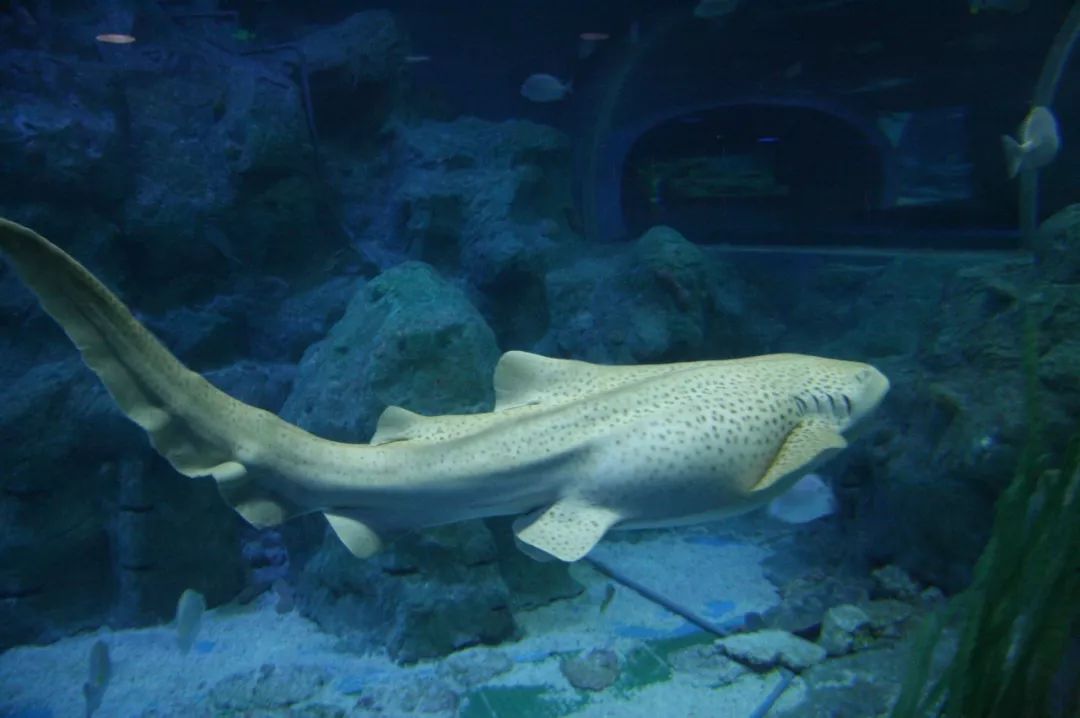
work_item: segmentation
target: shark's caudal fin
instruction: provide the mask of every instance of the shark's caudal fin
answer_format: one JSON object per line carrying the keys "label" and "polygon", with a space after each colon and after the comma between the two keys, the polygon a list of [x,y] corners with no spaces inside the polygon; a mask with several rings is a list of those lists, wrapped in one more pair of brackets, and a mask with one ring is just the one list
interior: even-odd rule
{"label": "shark's caudal fin", "polygon": [[1015,139],[1007,135],[1002,135],[1001,140],[1006,162],[1006,169],[1009,179],[1014,178],[1019,172],[1023,164],[1025,155],[1024,147],[1019,144]]}
{"label": "shark's caudal fin", "polygon": [[149,434],[153,446],[181,473],[189,477],[210,476],[215,479],[224,498],[247,520],[257,526],[273,525],[307,510],[285,496],[270,491],[255,477],[278,470],[283,462],[282,452],[309,442],[324,442],[270,413],[240,402],[214,387],[202,377],[186,368],[131,314],[124,304],[76,260],[34,231],[0,217],[0,249],[46,310],[60,325],[79,350],[86,364],[98,375],[122,411]]}

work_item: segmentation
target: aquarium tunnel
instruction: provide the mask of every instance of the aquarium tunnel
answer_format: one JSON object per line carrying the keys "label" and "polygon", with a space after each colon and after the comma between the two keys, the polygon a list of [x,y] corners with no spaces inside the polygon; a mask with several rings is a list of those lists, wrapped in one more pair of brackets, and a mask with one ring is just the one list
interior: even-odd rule
{"label": "aquarium tunnel", "polygon": [[869,119],[850,113],[823,110],[809,101],[775,101],[748,99],[728,102],[673,116],[644,129],[621,158],[614,158],[619,182],[611,198],[618,205],[610,215],[624,226],[610,228],[635,236],[654,224],[670,224],[702,243],[747,243],[790,244],[802,242],[826,243],[844,240],[844,234],[896,203],[896,153],[883,132]]}

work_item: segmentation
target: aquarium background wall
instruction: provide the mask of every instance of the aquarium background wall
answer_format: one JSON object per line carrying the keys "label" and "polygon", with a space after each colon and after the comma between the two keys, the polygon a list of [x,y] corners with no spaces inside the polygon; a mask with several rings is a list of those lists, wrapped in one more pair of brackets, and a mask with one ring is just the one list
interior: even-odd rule
{"label": "aquarium background wall", "polygon": [[[681,694],[706,715],[724,715],[724,690],[754,681],[763,699],[784,680],[776,715],[885,715],[898,693],[910,630],[967,585],[1029,434],[1022,357],[1031,336],[1047,465],[1060,456],[1080,414],[1080,141],[1080,73],[1067,53],[1052,105],[1062,146],[1039,174],[1034,206],[1007,172],[1000,135],[1018,135],[1048,54],[1073,5],[1063,0],[430,1],[345,2],[14,0],[0,4],[0,215],[34,228],[87,265],[188,366],[231,394],[332,440],[366,442],[389,404],[427,415],[491,410],[493,368],[510,349],[608,364],[647,364],[795,352],[870,362],[891,379],[891,394],[845,451],[821,469],[836,510],[808,524],[784,524],[761,512],[704,527],[615,535],[594,564],[538,563],[518,552],[507,520],[472,521],[397,537],[372,560],[352,558],[315,515],[257,532],[227,507],[210,480],[185,480],[152,450],[6,264],[0,264],[0,652],[0,716],[82,714],[88,636],[113,642],[112,686],[103,693],[99,715],[163,715],[204,704],[211,715],[316,715],[314,704],[340,715],[591,715],[609,705],[629,716]],[[305,624],[343,656],[384,656],[393,678],[351,677],[302,659],[306,633],[280,632],[296,652],[242,678],[306,686],[286,702],[220,696],[230,672],[211,667],[229,619],[264,614]],[[173,704],[153,691],[166,680],[152,671],[133,679],[122,648],[160,639],[186,588],[203,593],[217,633],[182,660],[203,661],[204,682]],[[702,581],[698,613],[733,636],[780,632],[823,650],[815,659],[761,660],[713,643],[715,635],[628,587],[625,576],[663,594]],[[59,704],[38,698],[13,668],[28,650],[70,650],[80,671]],[[539,72],[564,82],[564,95],[546,103],[522,96],[522,82]],[[734,567],[749,564],[771,598],[743,609]],[[1062,712],[1075,703],[1076,660],[1068,658],[1055,691]],[[633,600],[663,615],[663,629],[643,628],[620,612]],[[1021,232],[1020,214],[1032,210],[1037,230]],[[527,668],[547,679],[513,679]],[[259,647],[275,636],[260,623]]]}

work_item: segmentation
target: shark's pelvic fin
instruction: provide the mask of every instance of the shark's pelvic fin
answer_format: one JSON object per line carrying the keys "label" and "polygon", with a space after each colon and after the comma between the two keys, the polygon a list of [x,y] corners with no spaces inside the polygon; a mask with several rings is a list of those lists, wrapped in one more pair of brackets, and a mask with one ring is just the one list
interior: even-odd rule
{"label": "shark's pelvic fin", "polygon": [[359,558],[367,558],[382,550],[382,541],[376,532],[353,513],[346,510],[324,511],[326,519],[337,536],[348,550],[355,556]]}
{"label": "shark's pelvic fin", "polygon": [[525,551],[535,557],[544,558],[553,557],[562,561],[571,562],[581,559],[600,541],[608,529],[618,522],[622,516],[610,509],[590,504],[579,499],[565,498],[536,513],[518,518],[514,523],[514,533],[519,543],[536,551]]}
{"label": "shark's pelvic fin", "polygon": [[788,435],[769,468],[753,488],[754,492],[762,491],[774,486],[778,482],[794,473],[808,471],[813,464],[819,463],[848,446],[846,440],[826,421],[808,418],[800,422]]}

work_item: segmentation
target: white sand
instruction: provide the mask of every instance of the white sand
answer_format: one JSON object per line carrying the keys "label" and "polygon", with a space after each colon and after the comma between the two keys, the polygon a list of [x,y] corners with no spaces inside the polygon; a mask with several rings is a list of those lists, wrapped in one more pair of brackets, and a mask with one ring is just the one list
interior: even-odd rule
{"label": "white sand", "polygon": [[[153,708],[158,715],[192,715],[184,706],[205,705],[208,692],[225,676],[254,671],[267,664],[283,669],[292,666],[319,666],[331,679],[312,700],[365,714],[356,708],[356,686],[423,684],[438,675],[463,696],[470,690],[453,682],[438,660],[401,668],[384,656],[363,656],[335,651],[336,640],[296,613],[277,615],[268,596],[245,608],[225,607],[205,614],[196,646],[187,656],[177,648],[172,627],[88,633],[46,646],[18,647],[0,655],[0,716],[73,717],[84,715],[83,683],[87,678],[89,649],[100,637],[109,644],[113,674],[97,716],[138,716]],[[626,588],[618,585],[608,607],[601,609],[610,579],[583,563],[572,568],[587,589],[583,596],[517,615],[525,638],[495,648],[477,647],[469,652],[499,651],[514,660],[512,669],[485,682],[483,688],[544,686],[545,701],[566,704],[569,716],[709,716],[750,714],[771,691],[780,675],[750,673],[719,689],[700,677],[672,670],[670,680],[619,691],[617,685],[600,693],[581,692],[570,686],[560,669],[560,654],[605,647],[623,658],[649,648],[646,639],[685,635],[698,629]],[[748,544],[702,542],[703,533],[664,533],[633,543],[610,541],[598,548],[597,556],[620,571],[714,620],[726,621],[748,611],[764,611],[779,601],[774,587],[763,577],[760,564],[768,552]],[[508,718],[485,709],[486,697],[474,693],[469,714]],[[782,705],[797,701],[802,689],[798,681],[785,693]]]}

